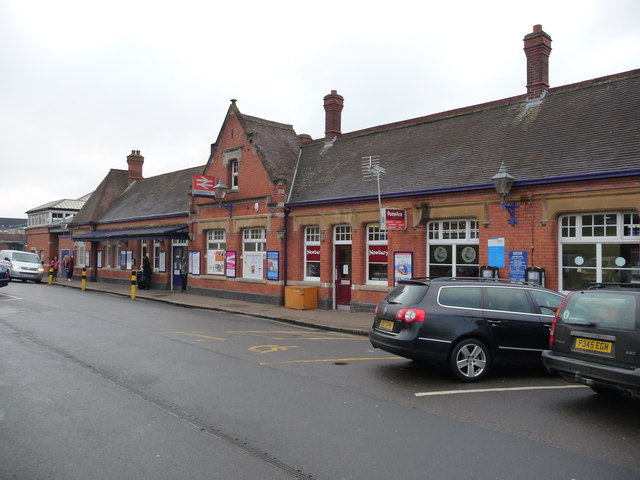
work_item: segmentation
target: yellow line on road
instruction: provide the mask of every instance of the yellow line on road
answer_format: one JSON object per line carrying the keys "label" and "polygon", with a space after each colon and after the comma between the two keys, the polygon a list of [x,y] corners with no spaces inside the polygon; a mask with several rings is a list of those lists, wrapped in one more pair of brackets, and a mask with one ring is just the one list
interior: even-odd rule
{"label": "yellow line on road", "polygon": [[285,364],[308,363],[315,363],[338,362],[365,361],[376,360],[407,360],[401,357],[362,357],[360,358],[351,358],[329,359],[300,360],[285,361],[277,362],[261,362],[260,365],[280,365]]}
{"label": "yellow line on road", "polygon": [[216,337],[203,335],[190,333],[178,331],[177,331],[173,333],[185,335],[192,336],[209,339],[220,340],[225,340],[225,338]]}
{"label": "yellow line on road", "polygon": [[[320,334],[314,331],[283,331],[273,330],[269,331],[247,330],[241,331],[227,331],[228,334],[244,334],[271,335],[275,334],[284,335],[289,335],[298,337],[302,337],[308,340],[331,340],[335,339],[346,340],[361,340],[366,339],[362,337],[348,334],[338,333],[333,334],[331,333],[324,333]],[[281,337],[271,337],[277,339],[286,339]]]}
{"label": "yellow line on road", "polygon": [[588,388],[583,385],[562,385],[560,386],[537,386],[521,387],[499,388],[476,389],[462,390],[435,391],[433,392],[419,392],[414,395],[418,397],[427,396],[449,395],[460,394],[479,393],[498,392],[519,391],[536,390],[548,390],[559,389],[582,388]]}

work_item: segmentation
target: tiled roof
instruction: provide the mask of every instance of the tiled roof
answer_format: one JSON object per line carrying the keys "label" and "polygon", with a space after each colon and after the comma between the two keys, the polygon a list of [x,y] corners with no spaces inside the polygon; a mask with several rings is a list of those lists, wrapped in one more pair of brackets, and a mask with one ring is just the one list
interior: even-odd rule
{"label": "tiled roof", "polygon": [[406,195],[443,190],[460,190],[478,188],[492,188],[491,179],[503,161],[517,183],[554,181],[558,178],[589,174],[598,175],[616,171],[640,172],[640,69],[626,73],[552,89],[542,101],[527,103],[525,95],[486,104],[344,134],[333,143],[315,142],[304,146],[289,200],[291,204],[376,196],[377,190],[376,181],[363,181],[362,157],[380,156],[380,165],[387,171],[381,175],[381,193],[387,196]]}
{"label": "tiled roof", "polygon": [[300,146],[300,142],[292,126],[242,114],[237,110],[238,117],[246,132],[251,137],[254,146],[273,182],[283,179],[290,183],[298,157]]}
{"label": "tiled roof", "polygon": [[193,175],[202,173],[204,169],[203,165],[179,171],[173,172],[139,180],[133,183],[116,199],[99,219],[99,223],[176,215],[188,215],[190,198],[189,193]]}
{"label": "tiled roof", "polygon": [[128,180],[128,170],[111,169],[107,175],[86,202],[70,223],[71,224],[84,224],[98,221],[102,215],[109,207],[114,200],[124,191],[127,186]]}

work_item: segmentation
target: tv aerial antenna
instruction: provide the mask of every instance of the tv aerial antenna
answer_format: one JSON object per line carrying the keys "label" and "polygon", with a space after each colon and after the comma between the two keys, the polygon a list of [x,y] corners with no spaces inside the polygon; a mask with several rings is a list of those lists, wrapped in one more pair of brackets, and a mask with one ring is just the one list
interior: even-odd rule
{"label": "tv aerial antenna", "polygon": [[375,178],[377,182],[377,189],[380,218],[380,228],[384,230],[384,220],[382,212],[380,184],[380,175],[386,173],[386,171],[380,164],[380,156],[378,155],[372,156],[362,157],[362,165],[363,181],[369,181]]}

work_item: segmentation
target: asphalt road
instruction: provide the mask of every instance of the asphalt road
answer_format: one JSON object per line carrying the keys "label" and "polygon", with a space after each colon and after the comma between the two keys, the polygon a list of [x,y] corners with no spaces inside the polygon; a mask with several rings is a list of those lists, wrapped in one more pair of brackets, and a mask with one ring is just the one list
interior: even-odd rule
{"label": "asphalt road", "polygon": [[98,293],[14,282],[0,290],[0,479],[335,479],[599,479],[640,479],[638,400],[604,401],[586,388],[572,386],[535,368],[516,366],[498,371],[486,382],[472,385],[457,383],[441,372],[373,349],[366,338],[299,327],[248,316],[195,310]]}

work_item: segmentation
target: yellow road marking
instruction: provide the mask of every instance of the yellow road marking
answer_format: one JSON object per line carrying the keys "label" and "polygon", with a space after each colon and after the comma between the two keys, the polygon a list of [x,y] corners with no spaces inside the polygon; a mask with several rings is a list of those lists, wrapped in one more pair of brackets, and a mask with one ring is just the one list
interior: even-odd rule
{"label": "yellow road marking", "polygon": [[[274,330],[270,331],[248,330],[244,330],[242,331],[227,331],[228,334],[245,334],[268,335],[273,335],[277,334],[282,335],[290,335],[296,337],[302,337],[308,340],[331,340],[335,339],[346,340],[363,340],[364,338],[357,336],[340,333],[331,334],[333,333],[322,333],[311,331],[308,332],[304,331],[280,331]],[[281,340],[285,339],[287,338],[273,336],[272,339]]]}
{"label": "yellow road marking", "polygon": [[263,366],[268,365],[280,365],[285,364],[308,363],[315,363],[338,362],[367,361],[376,360],[407,360],[402,357],[362,357],[358,358],[351,358],[329,359],[298,360],[275,362],[262,362],[259,364]]}
{"label": "yellow road marking", "polygon": [[192,336],[209,339],[220,340],[225,340],[225,338],[216,337],[203,335],[190,333],[186,332],[177,331],[173,333],[185,335]]}
{"label": "yellow road marking", "polygon": [[561,385],[559,386],[536,386],[520,387],[498,388],[477,389],[459,390],[438,391],[430,392],[420,392],[414,394],[418,397],[427,396],[447,395],[462,394],[477,393],[500,392],[515,391],[538,390],[567,389],[574,388],[588,388],[583,385]]}
{"label": "yellow road marking", "polygon": [[288,346],[266,345],[260,345],[258,346],[254,346],[249,348],[249,350],[261,353],[261,354],[270,353],[277,351],[285,351],[289,349],[294,349],[299,347],[295,346]]}

